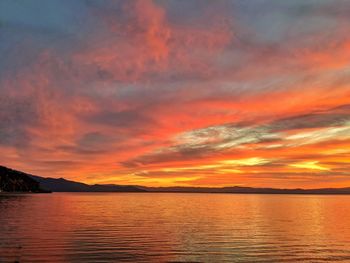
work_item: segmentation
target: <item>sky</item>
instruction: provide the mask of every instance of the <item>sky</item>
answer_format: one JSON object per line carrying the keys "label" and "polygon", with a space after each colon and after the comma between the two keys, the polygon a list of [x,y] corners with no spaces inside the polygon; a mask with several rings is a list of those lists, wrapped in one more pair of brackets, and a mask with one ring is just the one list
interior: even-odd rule
{"label": "sky", "polygon": [[91,184],[98,183],[129,184],[151,186],[235,186],[295,188],[350,187],[350,33],[350,0],[238,0],[234,1],[176,0],[132,0],[128,1],[106,0],[0,0],[0,164],[30,173],[46,177],[64,178]]}

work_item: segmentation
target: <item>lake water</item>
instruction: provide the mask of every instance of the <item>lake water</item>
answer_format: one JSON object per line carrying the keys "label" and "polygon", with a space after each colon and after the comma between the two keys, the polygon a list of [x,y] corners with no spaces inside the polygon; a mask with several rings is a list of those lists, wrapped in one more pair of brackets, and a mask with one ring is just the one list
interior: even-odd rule
{"label": "lake water", "polygon": [[195,194],[168,193],[56,193],[52,194],[12,195],[0,196],[0,262],[182,262],[334,262],[339,261],[350,262],[350,196],[284,195]]}

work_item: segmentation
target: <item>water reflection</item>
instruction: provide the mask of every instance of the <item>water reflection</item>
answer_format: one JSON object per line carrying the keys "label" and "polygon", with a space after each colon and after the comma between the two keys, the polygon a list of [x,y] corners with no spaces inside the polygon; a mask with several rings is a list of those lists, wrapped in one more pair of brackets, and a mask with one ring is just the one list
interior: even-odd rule
{"label": "water reflection", "polygon": [[113,262],[117,261],[138,262],[169,262],[174,261],[225,262],[283,262],[306,261],[317,262],[350,260],[350,196],[309,196],[287,195],[241,195],[219,194],[172,194],[164,193],[72,194],[65,194],[0,196],[0,262],[94,262]]}

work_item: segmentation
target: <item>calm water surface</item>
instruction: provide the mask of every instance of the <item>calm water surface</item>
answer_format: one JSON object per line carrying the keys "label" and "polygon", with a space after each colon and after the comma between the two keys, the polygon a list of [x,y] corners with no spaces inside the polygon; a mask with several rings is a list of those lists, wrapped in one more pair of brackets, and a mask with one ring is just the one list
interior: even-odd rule
{"label": "calm water surface", "polygon": [[241,195],[219,194],[123,193],[82,193],[56,193],[52,194],[0,196],[0,262],[182,262],[334,262],[339,261],[350,262],[350,196],[284,195]]}

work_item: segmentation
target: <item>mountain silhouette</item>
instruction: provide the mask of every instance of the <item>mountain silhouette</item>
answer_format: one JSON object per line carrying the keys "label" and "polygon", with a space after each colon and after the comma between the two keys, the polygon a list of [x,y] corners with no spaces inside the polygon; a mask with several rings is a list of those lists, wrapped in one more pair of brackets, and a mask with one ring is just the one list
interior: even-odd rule
{"label": "mountain silhouette", "polygon": [[54,192],[145,192],[147,191],[136,186],[125,185],[103,184],[98,184],[90,185],[83,183],[67,180],[63,178],[56,179],[54,178],[47,178],[36,176],[32,176],[32,178],[39,182],[41,186]]}
{"label": "mountain silhouette", "polygon": [[63,178],[47,178],[28,174],[8,168],[0,165],[0,192],[73,192],[147,192],[160,193],[164,192],[177,193],[224,193],[247,194],[350,194],[350,187],[344,188],[330,188],[308,189],[289,189],[267,188],[239,187],[241,186],[223,187],[150,187],[130,185],[100,184],[89,185],[84,183],[67,180]]}
{"label": "mountain silhouette", "polygon": [[32,178],[30,174],[27,174],[19,171],[13,170],[3,166],[0,166],[0,192],[30,192],[37,193],[50,192],[48,191],[43,189],[37,181]]}

